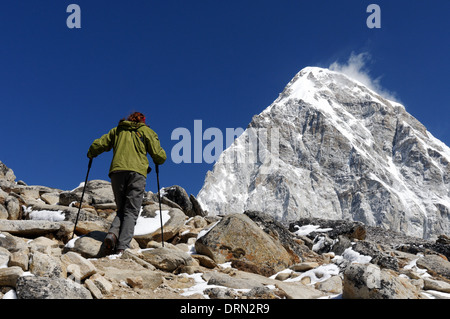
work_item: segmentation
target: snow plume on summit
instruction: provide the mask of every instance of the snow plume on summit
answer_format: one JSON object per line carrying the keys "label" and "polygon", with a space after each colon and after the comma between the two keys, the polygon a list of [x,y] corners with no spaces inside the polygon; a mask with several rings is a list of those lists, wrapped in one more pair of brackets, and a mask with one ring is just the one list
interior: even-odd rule
{"label": "snow plume on summit", "polygon": [[259,115],[255,115],[245,132],[221,154],[212,171],[208,172],[197,198],[210,214],[241,213],[248,209],[264,211],[287,223],[302,217],[315,217],[361,221],[368,225],[377,226],[418,237],[433,238],[441,234],[450,234],[450,149],[443,143],[432,136],[421,123],[408,113],[400,103],[387,99],[360,81],[351,78],[343,73],[323,68],[307,67],[296,74],[276,100]]}
{"label": "snow plume on summit", "polygon": [[376,92],[385,98],[390,100],[399,102],[397,98],[395,93],[390,92],[381,86],[380,82],[380,78],[373,79],[370,75],[367,65],[370,61],[371,57],[369,53],[365,52],[358,54],[352,52],[347,62],[347,63],[342,64],[337,61],[333,62],[329,67],[330,70],[342,73],[346,75],[351,78],[360,82],[364,85]]}

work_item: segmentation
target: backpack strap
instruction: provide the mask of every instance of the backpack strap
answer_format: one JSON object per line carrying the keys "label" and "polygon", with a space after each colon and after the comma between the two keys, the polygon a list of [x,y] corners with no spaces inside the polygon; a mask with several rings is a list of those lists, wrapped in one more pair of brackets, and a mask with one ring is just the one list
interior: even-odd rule
{"label": "backpack strap", "polygon": [[[145,148],[144,136],[138,131],[138,128],[134,130],[134,131],[138,137],[144,145]],[[148,175],[151,171],[152,169],[149,165],[147,169],[147,173]]]}
{"label": "backpack strap", "polygon": [[134,131],[138,137],[145,146],[144,140],[144,138],[143,135],[137,130],[139,129],[135,129]]}

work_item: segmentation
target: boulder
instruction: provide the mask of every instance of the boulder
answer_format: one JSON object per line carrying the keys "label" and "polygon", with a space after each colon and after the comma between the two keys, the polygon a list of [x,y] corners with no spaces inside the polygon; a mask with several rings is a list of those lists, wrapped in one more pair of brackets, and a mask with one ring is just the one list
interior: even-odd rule
{"label": "boulder", "polygon": [[9,196],[6,198],[5,205],[8,212],[8,219],[12,220],[16,220],[19,219],[21,211],[20,209],[20,205],[19,201],[16,197],[12,196]]}
{"label": "boulder", "polygon": [[60,259],[38,251],[34,251],[31,255],[29,266],[30,272],[36,276],[45,277],[56,278],[65,277],[67,272],[63,269],[62,264]]}
{"label": "boulder", "polygon": [[[202,206],[201,205],[198,201],[195,196],[191,194],[189,198],[192,204],[192,211],[194,216],[206,216],[207,214],[207,212],[203,210]],[[192,217],[191,215],[190,217]]]}
{"label": "boulder", "polygon": [[84,286],[89,290],[92,295],[94,299],[103,299],[103,295],[101,291],[95,284],[92,280],[88,279],[86,279],[84,283]]}
{"label": "boulder", "polygon": [[23,250],[11,253],[10,258],[8,264],[9,267],[17,266],[19,267],[24,271],[28,271],[29,269],[29,252],[28,248]]}
{"label": "boulder", "polygon": [[45,235],[51,233],[56,233],[61,230],[61,224],[57,222],[53,222],[41,220],[0,220],[0,231],[5,232],[22,237],[37,237]]}
{"label": "boulder", "polygon": [[28,246],[31,252],[37,251],[48,254],[52,254],[52,251],[57,251],[59,247],[59,243],[56,241],[42,236],[37,238],[36,238],[28,243]]}
{"label": "boulder", "polygon": [[[188,217],[201,216],[205,216],[208,214],[202,209],[201,205],[195,197],[194,195],[188,195],[185,189],[178,185],[175,185],[170,187],[164,188],[162,192],[162,203],[166,200],[177,205]],[[173,206],[168,203],[169,206]]]}
{"label": "boulder", "polygon": [[273,238],[266,233],[255,223],[247,216],[243,214],[232,214],[226,216],[221,220],[204,235],[200,235],[195,244],[196,251],[209,257],[219,264],[238,259],[250,262],[266,270],[260,273],[269,273],[271,275],[288,267],[294,263],[292,256],[288,253],[279,240]]}
{"label": "boulder", "polygon": [[[98,258],[105,257],[105,253],[104,240],[108,232],[97,231],[93,231],[89,233],[76,238],[74,238],[67,243],[63,249],[63,253],[66,253],[70,251],[78,253],[85,258]],[[130,243],[130,248],[134,249],[139,247],[138,243],[133,239]]]}
{"label": "boulder", "polygon": [[202,228],[202,229],[209,225],[207,220],[203,217],[198,215],[190,219],[186,223],[186,225],[191,226],[194,228]]}
{"label": "boulder", "polygon": [[172,272],[182,266],[191,266],[197,264],[191,256],[187,253],[181,251],[177,249],[172,249],[164,247],[148,250],[142,251],[143,259],[151,264],[158,269],[165,271]]}
{"label": "boulder", "polygon": [[442,257],[438,255],[433,254],[429,255],[425,255],[421,257],[417,260],[417,266],[425,269],[429,272],[434,275],[440,275],[450,279],[450,262],[443,257]]}
{"label": "boulder", "polygon": [[16,290],[17,298],[20,299],[92,299],[92,296],[88,289],[77,283],[71,280],[62,278],[54,278],[31,276],[24,276],[17,279]]}
{"label": "boulder", "polygon": [[200,265],[204,267],[212,269],[218,266],[217,265],[211,258],[208,257],[208,256],[196,254],[191,254],[191,257],[197,260]]}
{"label": "boulder", "polygon": [[450,293],[450,283],[444,281],[431,279],[429,278],[424,278],[424,289],[429,290],[433,290],[448,293]]}
{"label": "boulder", "polygon": [[2,268],[8,265],[11,255],[11,254],[7,249],[0,246],[0,268]]}
{"label": "boulder", "polygon": [[4,268],[0,268],[0,287],[4,286],[15,287],[17,281],[23,273],[23,271],[20,267],[14,266],[12,267]]}
{"label": "boulder", "polygon": [[[83,199],[83,204],[95,206],[101,204],[110,204],[115,203],[114,196],[110,182],[102,180],[92,180],[87,183],[85,190],[85,193]],[[72,203],[75,202],[79,203],[80,202],[84,186],[82,185],[73,190],[61,192],[59,195],[59,202],[61,205],[68,206]]]}
{"label": "boulder", "polygon": [[290,255],[291,255],[295,262],[300,262],[303,254],[307,248],[306,246],[300,244],[293,239],[292,233],[287,230],[281,223],[275,220],[273,216],[257,211],[248,210],[243,213],[246,215],[262,228],[264,231],[276,240],[280,241],[283,246]]}
{"label": "boulder", "polygon": [[27,249],[26,241],[19,237],[12,235],[9,233],[0,231],[0,247],[2,247],[12,253]]}
{"label": "boulder", "polygon": [[399,271],[399,267],[398,262],[396,258],[390,255],[385,253],[379,249],[378,249],[376,244],[368,241],[357,241],[352,247],[352,249],[362,255],[368,256],[372,257],[371,263],[376,264],[383,268],[391,269],[395,271]]}
{"label": "boulder", "polygon": [[345,299],[419,299],[419,289],[410,282],[409,279],[397,276],[395,273],[389,270],[381,270],[378,266],[371,264],[361,264],[355,263],[348,266],[344,272],[343,291],[342,297]]}
{"label": "boulder", "polygon": [[85,258],[96,258],[100,257],[105,256],[104,247],[103,243],[107,233],[99,231],[94,231],[85,235],[75,238],[68,242],[64,248],[64,253],[70,251],[78,253]]}
{"label": "boulder", "polygon": [[59,202],[59,192],[51,192],[40,195],[40,197],[46,204],[53,205],[57,205]]}
{"label": "boulder", "polygon": [[182,209],[185,214],[190,217],[194,216],[193,212],[192,214],[193,206],[187,193],[181,186],[175,185],[170,187],[164,188],[162,193],[164,198],[165,197],[179,205]]}
{"label": "boulder", "polygon": [[[128,278],[132,279],[138,277],[142,278],[142,283],[143,289],[150,289],[152,290],[156,288],[164,282],[164,273],[154,268],[153,266],[149,267],[140,264],[142,262],[136,262],[136,255],[132,258],[124,257],[125,255],[131,253],[127,249],[121,258],[111,259],[98,259],[92,261],[98,270],[98,273],[90,277],[102,291],[102,293],[109,287],[105,282],[101,283],[102,279],[99,279],[102,273],[104,278],[113,283],[117,284],[129,281]],[[102,284],[105,287],[101,287]]]}
{"label": "boulder", "polygon": [[10,195],[1,188],[0,189],[0,204],[4,205],[6,201],[6,198]]}
{"label": "boulder", "polygon": [[[73,274],[75,278],[79,281],[83,280],[88,277],[96,273],[97,271],[96,267],[88,260],[83,257],[79,254],[74,252],[68,252],[61,256],[61,261],[63,265],[67,268],[67,272]],[[75,269],[75,273],[68,270]]]}
{"label": "boulder", "polygon": [[[169,219],[163,226],[163,233],[164,241],[168,241],[178,234],[180,230],[184,225],[187,217],[181,210],[167,206],[162,203],[161,207],[163,211],[168,211]],[[148,233],[135,235],[134,238],[139,244],[140,248],[146,248],[148,243],[151,241],[161,241],[161,229],[159,226],[158,228],[149,230]],[[145,206],[141,215],[142,218],[154,218],[156,215],[156,211],[159,211],[159,205],[155,204]],[[159,219],[155,221],[156,225],[160,225],[160,220]]]}
{"label": "boulder", "polygon": [[[92,200],[91,204],[95,207],[95,205],[100,204],[115,203],[114,194],[112,190],[111,183],[107,181],[101,180],[92,180],[87,183],[85,192],[90,195]],[[82,187],[78,188],[82,191]]]}
{"label": "boulder", "polygon": [[305,285],[300,282],[284,282],[257,274],[238,270],[234,272],[232,277],[242,280],[247,280],[254,283],[258,282],[265,286],[273,286],[277,288],[282,291],[285,298],[290,299],[315,299],[326,295],[322,292],[309,285]]}
{"label": "boulder", "polygon": [[8,219],[8,217],[9,215],[7,210],[4,205],[0,203],[0,219]]}
{"label": "boulder", "polygon": [[242,279],[230,276],[230,275],[218,272],[210,272],[202,276],[205,281],[207,281],[208,285],[213,285],[224,286],[229,288],[240,289],[264,288],[264,284],[257,280],[251,279],[253,278]]}
{"label": "boulder", "polygon": [[[159,204],[159,198],[157,192],[156,194],[150,191],[144,195],[143,204],[143,206],[155,204]],[[161,196],[161,203],[170,207],[179,209],[179,210],[183,211],[182,207],[176,203],[164,196]]]}
{"label": "boulder", "polygon": [[[80,210],[75,207],[69,207],[61,205],[50,205],[40,201],[35,201],[30,203],[27,209],[28,217],[29,218],[33,217],[33,220],[39,220],[39,214],[32,215],[34,212],[38,212],[42,211],[47,212],[54,212],[59,214],[64,220],[60,222],[73,223],[74,225],[78,216],[78,220],[77,227],[75,231],[77,235],[83,235],[91,231],[97,230],[106,231],[110,225],[111,222],[99,216],[95,213],[90,212],[84,208]],[[45,214],[42,218],[48,221],[48,214]],[[71,233],[73,230],[73,224],[70,228]],[[57,216],[59,220],[61,217]]]}
{"label": "boulder", "polygon": [[96,274],[90,277],[90,278],[98,289],[100,290],[102,294],[110,294],[113,289],[113,285],[103,276],[99,274]]}
{"label": "boulder", "polygon": [[5,164],[0,161],[0,179],[3,179],[9,182],[14,182],[16,178],[12,169],[8,168]]}
{"label": "boulder", "polygon": [[327,293],[340,294],[342,293],[343,286],[342,284],[342,280],[339,276],[335,275],[323,281],[319,282],[314,285],[316,289]]}
{"label": "boulder", "polygon": [[[321,229],[325,229],[332,228],[325,233],[332,239],[337,239],[339,235],[344,235],[350,239],[353,240],[353,239],[364,240],[366,236],[366,229],[365,225],[361,222],[356,221],[338,220],[331,220],[319,218],[309,217],[304,217],[306,218],[301,218],[294,222],[290,223],[289,230],[294,233],[299,227],[307,225],[315,225],[320,226]],[[311,232],[307,237],[314,238],[319,234],[316,232]]]}

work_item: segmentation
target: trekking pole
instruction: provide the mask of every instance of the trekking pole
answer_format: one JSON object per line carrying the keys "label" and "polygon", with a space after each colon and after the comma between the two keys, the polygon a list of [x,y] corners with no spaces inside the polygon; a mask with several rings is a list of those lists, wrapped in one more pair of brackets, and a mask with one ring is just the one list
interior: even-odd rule
{"label": "trekking pole", "polygon": [[161,231],[161,239],[162,247],[164,247],[163,229],[162,213],[161,202],[160,188],[159,179],[159,165],[155,163],[155,167],[157,179],[158,194],[159,204],[160,215]]}
{"label": "trekking pole", "polygon": [[75,231],[77,224],[79,216],[81,209],[83,199],[84,195],[88,180],[89,173],[92,163],[93,159],[91,157],[89,161],[87,173],[84,185],[81,198],[80,200],[79,209],[77,215],[73,232],[72,236],[72,240],[74,237]]}

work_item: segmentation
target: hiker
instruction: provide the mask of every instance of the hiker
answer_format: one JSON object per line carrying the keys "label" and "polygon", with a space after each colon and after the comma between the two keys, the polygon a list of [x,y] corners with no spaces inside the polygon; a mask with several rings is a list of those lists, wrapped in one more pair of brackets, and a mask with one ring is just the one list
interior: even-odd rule
{"label": "hiker", "polygon": [[139,112],[134,112],[125,119],[120,120],[118,125],[100,138],[95,140],[90,147],[87,156],[91,159],[103,153],[113,149],[113,157],[110,168],[109,174],[117,208],[117,213],[111,225],[108,233],[104,241],[107,256],[114,253],[120,254],[128,248],[134,234],[134,229],[141,207],[146,184],[146,177],[150,170],[147,152],[151,156],[155,165],[160,165],[164,163],[167,157],[165,151],[161,146],[157,134],[145,124],[145,116]]}

